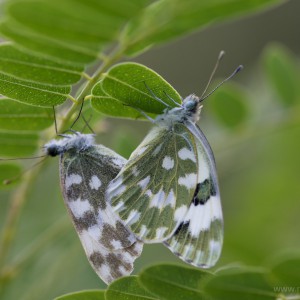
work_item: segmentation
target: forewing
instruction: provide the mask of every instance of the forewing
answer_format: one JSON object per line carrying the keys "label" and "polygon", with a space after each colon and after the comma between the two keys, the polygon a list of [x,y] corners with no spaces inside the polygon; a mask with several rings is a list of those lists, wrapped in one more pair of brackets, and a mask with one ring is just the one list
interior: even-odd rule
{"label": "forewing", "polygon": [[116,178],[110,184],[108,190],[108,198],[114,209],[127,226],[133,231],[138,238],[145,242],[150,243],[164,241],[172,235],[182,220],[187,211],[188,205],[194,193],[197,183],[196,150],[196,146],[193,142],[192,135],[183,124],[176,124],[174,128],[170,128],[166,126],[155,126],[150,132],[139,146],[132,154],[129,159]]}
{"label": "forewing", "polygon": [[97,145],[89,148],[83,152],[69,150],[61,156],[60,169],[61,184],[63,192],[63,197],[87,256],[92,266],[100,277],[106,282],[110,282],[118,277],[130,274],[133,268],[133,262],[140,254],[142,250],[142,243],[138,242],[135,237],[123,224],[116,214],[114,214],[110,205],[105,199],[105,195],[108,184],[116,175],[125,162],[125,159],[101,145]]}
{"label": "forewing", "polygon": [[186,262],[199,267],[205,268],[212,267],[217,261],[221,252],[223,240],[223,222],[219,191],[214,158],[211,149],[204,135],[199,128],[192,124],[188,124],[194,135],[197,148],[197,159],[198,171],[197,186],[194,194],[191,199],[189,208],[187,213],[174,234],[165,244],[168,248]]}

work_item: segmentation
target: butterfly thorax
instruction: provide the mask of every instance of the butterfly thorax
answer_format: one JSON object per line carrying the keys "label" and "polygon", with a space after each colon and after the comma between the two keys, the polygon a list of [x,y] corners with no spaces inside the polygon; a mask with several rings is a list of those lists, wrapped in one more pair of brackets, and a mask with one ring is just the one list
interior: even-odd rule
{"label": "butterfly thorax", "polygon": [[78,132],[77,132],[73,134],[63,135],[63,138],[59,140],[54,139],[44,145],[44,148],[47,155],[52,156],[56,156],[72,150],[79,152],[87,150],[89,148],[94,145],[94,135],[92,134],[82,134]]}
{"label": "butterfly thorax", "polygon": [[195,123],[199,120],[200,112],[202,107],[200,103],[201,103],[200,98],[193,94],[191,94],[184,99],[182,104],[180,107],[176,107],[170,110],[166,109],[165,110],[163,114],[158,116],[155,121],[156,124],[164,127],[173,128],[176,123],[184,123],[188,121]]}

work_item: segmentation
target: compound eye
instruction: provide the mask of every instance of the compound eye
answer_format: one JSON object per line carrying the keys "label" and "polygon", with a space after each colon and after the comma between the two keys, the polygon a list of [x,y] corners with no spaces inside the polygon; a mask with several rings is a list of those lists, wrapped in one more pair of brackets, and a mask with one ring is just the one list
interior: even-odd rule
{"label": "compound eye", "polygon": [[48,147],[46,151],[47,151],[47,155],[54,157],[60,154],[59,153],[59,152],[57,147],[53,146],[52,147]]}
{"label": "compound eye", "polygon": [[186,105],[184,105],[187,110],[191,110],[195,108],[196,104],[196,102],[191,100],[188,101],[184,104]]}

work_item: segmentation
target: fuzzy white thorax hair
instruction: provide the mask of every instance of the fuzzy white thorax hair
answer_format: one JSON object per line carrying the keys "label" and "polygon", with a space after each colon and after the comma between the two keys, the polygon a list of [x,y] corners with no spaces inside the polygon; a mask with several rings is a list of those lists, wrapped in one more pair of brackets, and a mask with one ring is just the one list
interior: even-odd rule
{"label": "fuzzy white thorax hair", "polygon": [[44,146],[45,151],[47,155],[52,156],[60,155],[61,154],[72,149],[73,149],[77,151],[81,151],[85,150],[94,145],[94,135],[92,134],[84,134],[77,132],[73,134],[63,135],[63,138],[58,140],[54,139],[50,141],[46,144]]}

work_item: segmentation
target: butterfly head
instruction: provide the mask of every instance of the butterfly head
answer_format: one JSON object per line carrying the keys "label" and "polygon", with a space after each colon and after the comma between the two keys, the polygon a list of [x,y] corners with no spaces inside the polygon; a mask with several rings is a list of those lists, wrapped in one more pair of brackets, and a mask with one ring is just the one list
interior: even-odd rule
{"label": "butterfly head", "polygon": [[45,144],[44,147],[46,154],[46,155],[53,156],[53,157],[64,153],[67,151],[74,150],[79,152],[82,151],[86,150],[93,145],[94,145],[94,135],[92,134],[84,134],[77,132],[73,133],[75,134],[66,134],[62,135],[63,139],[58,140],[54,139]]}
{"label": "butterfly head", "polygon": [[199,120],[200,112],[202,107],[201,103],[201,99],[194,94],[191,94],[184,99],[182,105],[182,109],[184,110],[185,114],[191,121],[195,123],[196,122]]}

